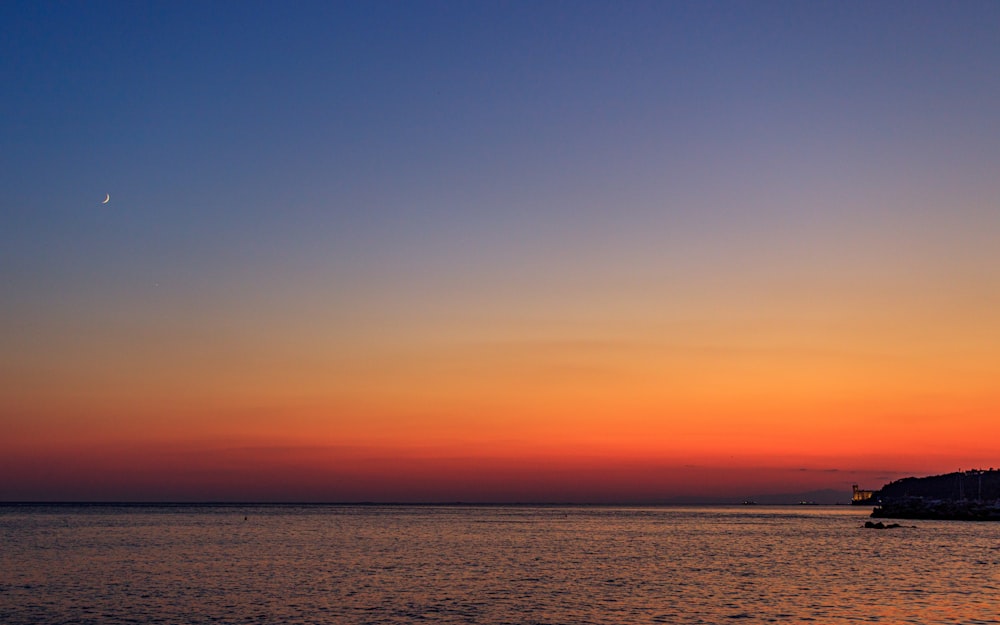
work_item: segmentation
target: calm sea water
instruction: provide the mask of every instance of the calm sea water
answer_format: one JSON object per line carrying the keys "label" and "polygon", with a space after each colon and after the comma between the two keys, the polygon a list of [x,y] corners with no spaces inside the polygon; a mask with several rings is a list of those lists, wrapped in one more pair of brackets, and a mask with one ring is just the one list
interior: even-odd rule
{"label": "calm sea water", "polygon": [[0,506],[0,623],[313,623],[376,624],[431,623],[520,624],[767,623],[1000,623],[1000,524],[917,521],[916,527],[880,531],[861,528],[868,510],[845,507],[735,507],[731,508],[218,506],[130,507],[100,506]]}

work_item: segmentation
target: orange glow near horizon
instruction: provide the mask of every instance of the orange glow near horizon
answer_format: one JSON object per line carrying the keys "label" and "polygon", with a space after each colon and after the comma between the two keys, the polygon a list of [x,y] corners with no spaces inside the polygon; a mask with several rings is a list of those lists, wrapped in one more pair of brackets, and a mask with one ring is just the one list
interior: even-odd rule
{"label": "orange glow near horizon", "polygon": [[[990,462],[1000,396],[990,385],[995,366],[982,357],[989,351],[958,330],[908,345],[912,331],[902,328],[874,340],[865,335],[814,334],[755,324],[742,336],[725,323],[694,333],[689,326],[609,338],[473,339],[466,337],[406,338],[380,344],[377,333],[341,344],[341,350],[294,349],[295,341],[200,345],[141,344],[159,357],[132,368],[130,347],[104,344],[88,366],[86,349],[70,360],[6,377],[3,411],[20,417],[8,421],[3,450],[9,476],[85,474],[106,485],[91,491],[93,497],[128,498],[177,478],[176,497],[254,498],[351,500],[355,499],[430,500],[510,498],[569,500],[668,500],[672,497],[723,496],[813,486],[848,489],[850,483],[896,477],[907,472],[933,472]],[[27,491],[9,486],[4,498]],[[470,484],[484,486],[478,496]]]}

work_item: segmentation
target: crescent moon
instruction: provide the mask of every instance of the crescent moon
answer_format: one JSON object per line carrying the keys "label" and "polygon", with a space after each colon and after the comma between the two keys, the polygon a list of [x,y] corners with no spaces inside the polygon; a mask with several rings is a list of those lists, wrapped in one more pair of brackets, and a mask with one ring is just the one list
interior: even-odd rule
{"label": "crescent moon", "polygon": [[106,198],[100,203],[105,204],[106,204],[109,202],[110,198],[110,194],[106,194]]}

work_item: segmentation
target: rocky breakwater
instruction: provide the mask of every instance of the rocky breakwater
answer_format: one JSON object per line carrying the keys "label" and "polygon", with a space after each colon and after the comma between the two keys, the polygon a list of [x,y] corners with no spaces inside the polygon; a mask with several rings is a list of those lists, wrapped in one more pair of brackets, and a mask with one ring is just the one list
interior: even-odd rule
{"label": "rocky breakwater", "polygon": [[930,500],[918,497],[884,501],[881,505],[874,508],[870,517],[877,518],[943,520],[986,521],[1000,521],[1000,503],[993,501],[988,502],[971,500]]}

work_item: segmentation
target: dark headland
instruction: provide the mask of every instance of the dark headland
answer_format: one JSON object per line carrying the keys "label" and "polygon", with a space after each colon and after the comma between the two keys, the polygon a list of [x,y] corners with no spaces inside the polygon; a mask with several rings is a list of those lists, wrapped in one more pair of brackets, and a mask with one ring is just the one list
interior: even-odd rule
{"label": "dark headland", "polygon": [[988,470],[970,470],[919,478],[910,477],[890,482],[877,491],[862,491],[855,489],[854,504],[875,506],[870,515],[875,518],[919,519],[932,520],[1000,521],[1000,471],[992,468]]}

